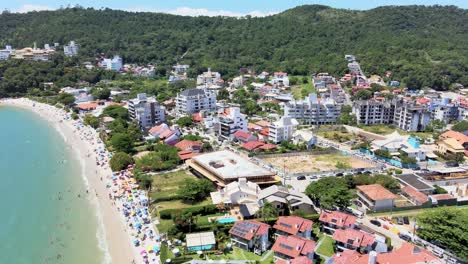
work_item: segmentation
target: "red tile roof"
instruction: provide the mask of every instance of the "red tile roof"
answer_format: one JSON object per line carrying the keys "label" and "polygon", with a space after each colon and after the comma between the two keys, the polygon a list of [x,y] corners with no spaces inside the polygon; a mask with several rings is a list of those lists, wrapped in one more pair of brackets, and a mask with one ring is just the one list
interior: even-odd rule
{"label": "red tile roof", "polygon": [[180,159],[184,161],[185,160],[189,159],[195,156],[199,155],[200,154],[195,152],[189,151],[181,151],[177,153]]}
{"label": "red tile roof", "polygon": [[175,148],[176,147],[183,151],[190,150],[200,150],[202,146],[202,142],[198,141],[194,141],[185,139],[175,144]]}
{"label": "red tile roof", "polygon": [[259,131],[259,134],[265,136],[269,136],[269,128],[267,127],[264,128],[260,130],[262,131]]}
{"label": "red tile roof", "polygon": [[356,224],[357,217],[352,215],[337,211],[327,211],[323,210],[320,216],[319,221],[335,225],[338,227],[351,227],[351,226]]}
{"label": "red tile roof", "polygon": [[83,104],[78,104],[77,107],[82,110],[92,110],[97,108],[98,104],[99,103],[81,103]]}
{"label": "red tile roof", "polygon": [[306,239],[301,237],[295,236],[278,236],[275,243],[272,248],[275,253],[277,252],[285,255],[291,258],[295,258],[301,256],[306,256],[314,252],[315,246],[315,241]]}
{"label": "red tile roof", "polygon": [[241,147],[247,150],[251,151],[256,149],[259,148],[264,145],[264,143],[259,141],[249,141],[249,142],[242,144],[242,146]]}
{"label": "red tile roof", "polygon": [[421,98],[419,98],[416,100],[418,104],[425,104],[430,102],[431,100],[427,98],[423,97]]}
{"label": "red tile roof", "polygon": [[295,258],[288,261],[281,259],[278,258],[275,263],[276,264],[311,264],[313,263],[312,260],[307,257],[303,256],[302,256]]}
{"label": "red tile roof", "polygon": [[390,199],[396,199],[396,195],[395,195],[389,191],[379,184],[372,184],[370,185],[361,185],[356,187],[357,189],[366,195],[366,196],[375,201]]}
{"label": "red tile roof", "polygon": [[[400,264],[416,264],[425,263],[442,264],[443,262],[427,250],[418,247],[414,245],[409,243],[403,242],[401,247],[389,253],[383,253],[377,254],[377,264],[391,264],[395,263]],[[333,261],[333,264],[368,264],[369,258],[369,254],[361,255],[357,251],[353,250],[346,250],[336,254],[332,257]]]}
{"label": "red tile roof", "polygon": [[248,140],[248,139],[253,136],[249,133],[245,132],[241,130],[238,131],[234,133],[234,137],[239,138],[244,140]]}
{"label": "red tile roof", "polygon": [[203,121],[203,117],[199,114],[201,113],[195,113],[193,114],[192,115],[193,121],[198,122],[199,122]]}
{"label": "red tile roof", "polygon": [[253,220],[243,220],[245,221],[241,221],[235,222],[235,223],[229,232],[231,235],[239,237],[247,240],[251,240],[254,236],[255,235],[263,235],[267,233],[270,227],[269,225],[264,223]]}
{"label": "red tile roof", "polygon": [[166,130],[159,135],[160,140],[161,139],[164,139],[169,137],[173,135],[174,133],[174,131],[169,128],[169,129]]}
{"label": "red tile roof", "polygon": [[436,195],[431,195],[430,197],[439,201],[442,200],[448,200],[455,199],[455,197],[449,194],[434,194]]}
{"label": "red tile roof", "polygon": [[426,203],[429,199],[428,196],[423,193],[418,191],[418,190],[411,186],[406,186],[400,189],[410,197],[422,204]]}
{"label": "red tile roof", "polygon": [[364,247],[371,246],[375,241],[375,239],[373,235],[362,231],[350,228],[346,228],[348,229],[336,229],[333,235],[333,239],[337,241],[345,244],[349,244],[355,247]]}
{"label": "red tile roof", "polygon": [[167,129],[169,129],[166,124],[160,124],[162,125],[152,127],[149,131],[150,134],[157,134],[162,132]]}
{"label": "red tile roof", "polygon": [[273,144],[269,143],[268,143],[266,144],[265,144],[261,146],[260,145],[260,149],[265,150],[272,150],[277,148],[277,146]]}
{"label": "red tile roof", "polygon": [[440,135],[440,138],[444,138],[442,139],[449,138],[453,138],[462,144],[467,143],[468,141],[468,136],[467,136],[462,133],[456,131],[450,130],[447,131]]}
{"label": "red tile roof", "polygon": [[257,125],[252,123],[248,123],[248,125],[247,129],[250,131],[262,130],[261,129],[261,127]]}
{"label": "red tile roof", "polygon": [[270,124],[268,121],[262,120],[255,123],[255,124],[262,127],[268,127]]}
{"label": "red tile roof", "polygon": [[282,231],[291,235],[296,235],[312,229],[313,222],[310,220],[306,219],[296,216],[280,216],[273,227],[274,228],[278,230]]}

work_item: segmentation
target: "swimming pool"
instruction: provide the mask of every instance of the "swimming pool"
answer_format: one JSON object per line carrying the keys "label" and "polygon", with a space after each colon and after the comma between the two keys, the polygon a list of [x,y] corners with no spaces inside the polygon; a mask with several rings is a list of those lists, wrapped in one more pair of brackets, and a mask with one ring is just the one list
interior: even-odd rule
{"label": "swimming pool", "polygon": [[234,218],[220,218],[216,220],[219,223],[225,224],[232,223],[236,222],[236,219]]}

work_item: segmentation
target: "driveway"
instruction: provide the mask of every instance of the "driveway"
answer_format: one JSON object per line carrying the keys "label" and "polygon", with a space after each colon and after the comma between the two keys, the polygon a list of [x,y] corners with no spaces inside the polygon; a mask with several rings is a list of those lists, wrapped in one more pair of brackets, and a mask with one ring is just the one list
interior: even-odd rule
{"label": "driveway", "polygon": [[391,231],[384,228],[383,229],[383,225],[388,225],[388,223],[379,220],[382,224],[381,228],[371,223],[370,224],[370,220],[375,219],[374,217],[365,216],[364,218],[360,219],[363,226],[372,230],[377,233],[379,233],[391,239],[391,243],[394,248],[399,248],[401,247],[403,242],[404,242],[397,234]]}

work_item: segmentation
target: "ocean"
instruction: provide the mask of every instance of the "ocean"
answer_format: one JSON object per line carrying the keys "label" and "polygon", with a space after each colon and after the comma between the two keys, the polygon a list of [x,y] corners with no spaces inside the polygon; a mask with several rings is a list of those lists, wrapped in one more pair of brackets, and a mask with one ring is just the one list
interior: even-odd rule
{"label": "ocean", "polygon": [[0,263],[16,263],[21,264],[41,263],[92,264],[103,263],[104,253],[99,247],[98,224],[95,209],[88,197],[80,163],[62,137],[52,126],[38,115],[28,110],[0,105]]}

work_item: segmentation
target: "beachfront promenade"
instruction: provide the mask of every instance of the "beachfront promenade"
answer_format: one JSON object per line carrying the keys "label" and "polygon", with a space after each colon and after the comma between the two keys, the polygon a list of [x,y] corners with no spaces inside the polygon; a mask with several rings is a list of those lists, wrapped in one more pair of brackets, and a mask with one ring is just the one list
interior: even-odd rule
{"label": "beachfront promenade", "polygon": [[139,188],[132,176],[132,169],[113,174],[108,164],[111,154],[105,148],[96,131],[90,127],[84,126],[80,120],[72,120],[69,113],[50,105],[42,104],[22,98],[23,99],[10,99],[1,101],[1,103],[24,108],[32,110],[53,125],[76,154],[81,163],[83,178],[87,187],[87,198],[95,206],[97,217],[99,246],[104,253],[104,263],[159,263],[159,258],[155,253],[160,247],[157,231],[151,223],[151,218],[148,212],[146,195]]}

